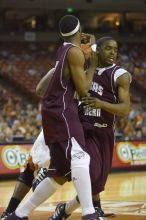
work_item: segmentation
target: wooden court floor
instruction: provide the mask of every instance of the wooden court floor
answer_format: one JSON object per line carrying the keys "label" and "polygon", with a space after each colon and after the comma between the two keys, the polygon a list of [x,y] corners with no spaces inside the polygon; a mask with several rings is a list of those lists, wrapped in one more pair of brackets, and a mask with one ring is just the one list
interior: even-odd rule
{"label": "wooden court floor", "polygon": [[[102,206],[105,212],[113,212],[116,214],[116,218],[111,218],[111,220],[146,220],[146,172],[128,172],[124,173],[116,173],[110,174],[107,183],[105,191],[101,195],[102,202]],[[67,201],[75,196],[75,191],[71,183],[67,183],[60,189],[48,200],[35,210],[30,217],[30,220],[47,220],[48,218],[53,212],[57,203],[61,201]],[[0,180],[0,212],[2,212],[6,206],[13,191],[15,183],[15,181],[8,181]],[[81,210],[77,209],[68,220],[81,220]],[[30,196],[31,192],[30,192],[25,199]],[[109,220],[110,218],[106,219]]]}

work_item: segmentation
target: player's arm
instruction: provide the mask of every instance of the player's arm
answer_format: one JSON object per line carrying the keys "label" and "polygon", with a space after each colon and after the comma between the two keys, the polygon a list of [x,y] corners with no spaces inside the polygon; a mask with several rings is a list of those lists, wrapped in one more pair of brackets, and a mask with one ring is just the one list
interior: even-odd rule
{"label": "player's arm", "polygon": [[98,99],[93,97],[88,97],[83,99],[85,103],[88,107],[95,108],[100,108],[104,110],[113,114],[115,114],[119,116],[125,116],[129,113],[130,109],[130,96],[129,92],[130,82],[130,78],[129,73],[125,73],[117,79],[118,93],[118,101],[120,101],[116,104],[114,104],[104,101]]}
{"label": "player's arm", "polygon": [[[79,96],[82,97],[86,96],[92,82],[92,81],[96,66],[94,61],[93,61],[92,61],[87,73],[85,74],[84,68],[85,58],[83,53],[80,49],[76,47],[71,47],[68,52],[67,59],[71,76],[73,80],[76,90]],[[95,53],[92,58],[94,60],[95,60]]]}
{"label": "player's arm", "polygon": [[41,97],[44,95],[48,87],[50,81],[54,72],[55,68],[53,68],[50,70],[49,71],[40,81],[37,85],[36,90],[36,94]]}

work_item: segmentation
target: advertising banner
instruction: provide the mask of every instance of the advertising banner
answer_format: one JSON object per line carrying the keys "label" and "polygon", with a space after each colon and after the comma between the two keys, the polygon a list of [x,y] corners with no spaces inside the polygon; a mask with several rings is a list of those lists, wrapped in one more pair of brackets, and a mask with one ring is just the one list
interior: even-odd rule
{"label": "advertising banner", "polygon": [[[123,141],[115,143],[115,146],[113,156],[112,168],[120,169],[123,170],[127,168],[133,168],[145,166],[146,168],[146,141]],[[4,145],[0,145],[0,175],[15,174],[19,173],[24,167],[24,165],[30,153],[30,150],[32,146],[32,144],[6,144]]]}
{"label": "advertising banner", "polygon": [[5,145],[0,145],[0,175],[11,174],[16,174],[20,172],[20,170],[24,167],[24,163],[25,164],[30,152],[30,150],[32,146],[31,144],[9,144]]}
{"label": "advertising banner", "polygon": [[136,167],[145,166],[146,168],[146,141],[124,141],[122,142],[117,142],[115,145],[113,157],[112,167],[115,168],[125,168]]}

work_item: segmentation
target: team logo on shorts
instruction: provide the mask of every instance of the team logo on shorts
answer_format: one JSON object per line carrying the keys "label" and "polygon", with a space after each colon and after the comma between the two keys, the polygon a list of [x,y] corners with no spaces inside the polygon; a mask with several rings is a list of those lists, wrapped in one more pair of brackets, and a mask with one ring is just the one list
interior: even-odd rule
{"label": "team logo on shorts", "polygon": [[85,155],[86,154],[82,151],[79,152],[75,154],[74,154],[72,158],[76,158],[80,159],[84,157]]}

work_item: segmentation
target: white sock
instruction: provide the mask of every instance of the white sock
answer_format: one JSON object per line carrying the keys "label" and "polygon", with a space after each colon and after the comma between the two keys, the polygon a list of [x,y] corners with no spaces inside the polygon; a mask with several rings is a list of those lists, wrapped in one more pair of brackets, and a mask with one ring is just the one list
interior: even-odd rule
{"label": "white sock", "polygon": [[37,207],[46,200],[57,190],[58,186],[60,186],[59,184],[55,182],[52,178],[45,178],[37,187],[31,196],[22,206],[17,208],[15,212],[17,216],[22,218],[27,216]]}
{"label": "white sock", "polygon": [[95,212],[95,210],[93,206],[92,197],[91,187],[91,183],[89,171],[89,167],[73,167],[72,170],[72,179],[76,189],[79,199],[82,210],[82,214],[83,216],[89,214],[91,214]]}
{"label": "white sock", "polygon": [[70,214],[80,206],[80,204],[77,200],[76,197],[74,198],[70,201],[66,203],[65,209],[65,213],[68,214]]}

